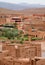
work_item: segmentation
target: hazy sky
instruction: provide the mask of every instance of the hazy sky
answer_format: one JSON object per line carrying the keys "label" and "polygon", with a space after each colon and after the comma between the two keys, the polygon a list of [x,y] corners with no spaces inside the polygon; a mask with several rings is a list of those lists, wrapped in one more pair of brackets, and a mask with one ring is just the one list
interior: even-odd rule
{"label": "hazy sky", "polygon": [[0,0],[0,2],[4,2],[15,3],[19,3],[23,2],[33,4],[44,4],[45,6],[45,0]]}

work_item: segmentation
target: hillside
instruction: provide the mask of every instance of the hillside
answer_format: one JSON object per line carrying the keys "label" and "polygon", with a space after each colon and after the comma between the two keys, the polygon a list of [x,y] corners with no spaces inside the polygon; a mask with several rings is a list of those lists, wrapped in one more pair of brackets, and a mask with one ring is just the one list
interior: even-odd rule
{"label": "hillside", "polygon": [[28,15],[33,14],[35,13],[36,15],[37,13],[40,14],[45,14],[45,8],[32,8],[30,9],[26,9],[18,12],[23,13]]}
{"label": "hillside", "polygon": [[23,13],[21,14],[29,15],[35,13],[36,14],[37,13],[41,14],[45,14],[45,8],[34,8],[22,10],[18,11],[19,10],[11,10],[3,8],[0,8],[0,15],[1,13],[4,14],[18,14]]}
{"label": "hillside", "polygon": [[11,10],[3,8],[0,8],[0,14],[13,14],[18,12]]}

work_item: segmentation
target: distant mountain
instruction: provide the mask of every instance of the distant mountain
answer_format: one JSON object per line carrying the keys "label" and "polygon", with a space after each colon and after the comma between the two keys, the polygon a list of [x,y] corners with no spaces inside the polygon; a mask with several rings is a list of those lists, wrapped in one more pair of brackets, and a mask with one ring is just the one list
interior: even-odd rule
{"label": "distant mountain", "polygon": [[0,8],[4,8],[14,10],[20,10],[32,8],[40,8],[45,7],[45,5],[36,4],[32,4],[24,3],[15,4],[4,2],[0,2]]}

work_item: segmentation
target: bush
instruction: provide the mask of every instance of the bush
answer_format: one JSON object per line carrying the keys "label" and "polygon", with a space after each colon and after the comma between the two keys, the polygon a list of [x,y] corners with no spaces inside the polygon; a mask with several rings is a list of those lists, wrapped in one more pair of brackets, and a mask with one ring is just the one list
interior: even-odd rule
{"label": "bush", "polygon": [[39,40],[42,40],[42,38],[34,37],[33,38],[32,36],[31,41]]}
{"label": "bush", "polygon": [[0,37],[4,37],[11,40],[11,39],[14,40],[14,39],[18,41],[20,41],[20,43],[23,43],[23,41],[28,41],[29,37],[28,39],[28,34],[26,34],[24,35],[22,30],[20,30],[12,28],[13,29],[9,28],[3,28],[0,32]]}

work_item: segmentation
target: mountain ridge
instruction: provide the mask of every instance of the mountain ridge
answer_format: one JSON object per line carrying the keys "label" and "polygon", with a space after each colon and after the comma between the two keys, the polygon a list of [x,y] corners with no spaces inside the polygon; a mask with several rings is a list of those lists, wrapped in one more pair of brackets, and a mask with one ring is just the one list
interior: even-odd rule
{"label": "mountain ridge", "polygon": [[22,3],[17,4],[15,3],[16,4],[4,2],[0,2],[0,8],[4,8],[12,10],[22,10],[30,8],[41,8],[45,7],[45,5],[35,4]]}

